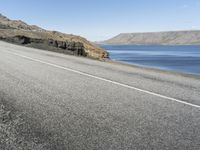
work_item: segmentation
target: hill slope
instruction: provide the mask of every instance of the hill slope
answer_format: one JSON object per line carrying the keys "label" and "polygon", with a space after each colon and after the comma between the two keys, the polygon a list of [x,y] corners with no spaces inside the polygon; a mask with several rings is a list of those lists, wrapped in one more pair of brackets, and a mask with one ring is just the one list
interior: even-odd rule
{"label": "hill slope", "polygon": [[94,58],[98,59],[102,59],[108,57],[108,53],[106,51],[99,47],[86,40],[86,39],[79,36],[71,35],[72,34],[67,34],[55,31],[50,31],[46,30],[34,25],[29,25],[24,22],[20,20],[11,20],[4,16],[0,14],[0,40],[2,40],[14,43],[31,47],[39,48],[53,51],[65,53],[69,54],[78,55]]}
{"label": "hill slope", "polygon": [[176,31],[162,32],[158,32],[140,33],[126,33],[120,34],[117,36],[113,38],[106,41],[101,42],[101,43],[106,44],[151,44],[170,45],[193,45],[200,44],[200,31],[196,30],[197,31]]}

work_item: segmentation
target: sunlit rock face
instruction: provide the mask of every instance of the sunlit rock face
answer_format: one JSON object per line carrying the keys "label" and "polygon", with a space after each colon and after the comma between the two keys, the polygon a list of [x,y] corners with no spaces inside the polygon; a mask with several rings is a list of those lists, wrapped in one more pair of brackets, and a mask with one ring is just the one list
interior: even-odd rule
{"label": "sunlit rock face", "polygon": [[83,38],[82,37],[69,34],[67,34],[55,31],[48,31],[37,26],[33,25],[29,25],[24,22],[20,20],[11,20],[1,14],[0,15],[0,39],[5,41],[27,46],[32,47],[49,50],[60,52],[68,54],[84,56],[85,57],[89,57],[97,59],[101,59],[108,58],[108,53],[103,49],[95,45]]}

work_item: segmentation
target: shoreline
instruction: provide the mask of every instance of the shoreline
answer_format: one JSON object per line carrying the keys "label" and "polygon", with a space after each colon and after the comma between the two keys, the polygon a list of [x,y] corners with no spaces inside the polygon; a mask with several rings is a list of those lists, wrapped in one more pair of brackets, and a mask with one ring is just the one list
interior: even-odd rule
{"label": "shoreline", "polygon": [[[196,76],[196,77],[200,77],[200,72],[197,64],[194,64],[194,67],[193,67],[192,58],[191,59],[189,57],[194,57],[194,55],[190,55],[193,54],[193,53],[190,54],[189,52],[190,49],[192,49],[193,51],[192,52],[195,50],[198,50],[200,45],[134,45],[134,44],[130,44],[130,45],[101,45],[102,48],[106,49],[110,53],[110,60],[119,64],[129,65],[129,66],[137,67],[137,68],[153,69],[154,70],[167,72],[174,73],[174,74],[180,74],[185,76]],[[130,50],[132,47],[126,49],[126,47],[124,48],[119,46],[133,46],[134,49],[136,47],[137,48],[137,46],[145,46],[141,48],[142,51],[145,49],[145,50],[148,50],[148,46],[150,46],[149,50],[151,54],[151,46],[161,46],[161,49],[160,48],[155,48],[156,50],[154,50],[161,53],[160,55],[169,55],[176,56],[177,57],[177,61],[179,59],[179,55],[174,55],[170,53],[172,52],[172,50],[176,50],[177,49],[177,53],[181,53],[182,48],[181,47],[183,47],[184,50],[183,53],[184,55],[180,55],[181,56],[180,59],[182,61],[182,60],[188,60],[190,64],[190,60],[192,61],[190,65],[189,64],[187,65],[187,62],[183,63],[183,62],[171,62],[171,59],[168,60],[167,63],[170,63],[170,65],[166,65],[159,60],[160,62],[157,62],[152,64],[147,61],[145,56],[150,56],[148,55],[149,52],[147,51],[147,54],[143,54],[142,52],[140,57],[141,61],[144,61],[145,63],[140,63],[140,62],[134,61],[134,59],[127,59],[126,61],[124,61],[122,59],[118,59],[121,58],[121,57],[125,59],[126,58],[128,57],[135,56],[131,53],[131,50]],[[199,56],[195,56],[197,58],[193,60],[195,61],[194,63],[199,60]],[[152,57],[151,57],[153,61],[154,56],[157,56],[160,59],[161,57],[154,55],[154,53],[150,55],[152,55]],[[137,54],[140,54],[139,52],[138,53],[136,53],[136,56],[134,57],[137,60]],[[194,50],[191,48],[190,47],[197,47]],[[168,52],[167,49],[169,49],[169,54],[167,53],[166,52]],[[162,46],[165,47],[166,46],[167,48],[162,48]],[[175,48],[168,48],[170,46]],[[112,49],[118,49],[116,51]],[[163,54],[162,54],[162,50],[164,50]],[[184,59],[182,59],[182,56],[184,56]],[[138,51],[140,50],[140,48],[138,48]],[[181,67],[178,67],[179,65],[181,65]],[[125,50],[124,55],[123,52]],[[126,53],[126,50],[127,50],[127,53]],[[130,54],[129,54],[129,51],[130,51]],[[188,57],[185,59],[185,57]],[[159,49],[161,50],[159,51]],[[119,53],[117,53],[119,51]],[[174,59],[172,59],[174,61]],[[178,64],[177,66],[176,64]],[[188,46],[188,49],[187,46]],[[199,51],[196,51],[199,52]],[[186,46],[186,48],[185,47]],[[186,51],[185,50],[186,49]],[[134,51],[133,52],[134,53]]]}
{"label": "shoreline", "polygon": [[106,45],[113,46],[117,45],[118,46],[200,46],[200,44],[133,44],[135,43],[129,44],[125,44],[127,43],[122,44],[112,43],[113,44],[105,43],[106,44],[102,43],[98,44],[97,42],[97,45],[101,46],[101,45],[105,46]]}
{"label": "shoreline", "polygon": [[133,64],[128,63],[120,61],[113,60],[110,58],[98,59],[94,59],[94,58],[78,56],[74,55],[66,54],[55,51],[51,51],[43,49],[33,48],[35,47],[30,47],[22,45],[20,45],[13,43],[8,42],[0,40],[0,42],[1,42],[17,46],[27,48],[33,49],[37,51],[46,52],[56,54],[62,56],[68,56],[80,59],[87,59],[100,62],[104,62],[116,65],[120,65],[129,67],[133,68],[140,69],[148,71],[154,71],[160,73],[164,73],[178,75],[185,77],[189,77],[197,79],[200,79],[200,75],[196,74],[180,72],[177,71],[167,70],[156,68],[145,66]]}
{"label": "shoreline", "polygon": [[199,74],[195,74],[184,72],[180,72],[173,70],[175,71],[171,70],[165,70],[160,68],[156,68],[145,66],[135,64],[125,63],[127,62],[118,61],[110,59],[108,59],[104,61],[106,62],[117,65],[128,66],[134,68],[140,69],[148,71],[153,71],[161,73],[165,73],[170,74],[179,75],[185,77],[189,77],[197,79],[200,79],[200,74],[198,75]]}

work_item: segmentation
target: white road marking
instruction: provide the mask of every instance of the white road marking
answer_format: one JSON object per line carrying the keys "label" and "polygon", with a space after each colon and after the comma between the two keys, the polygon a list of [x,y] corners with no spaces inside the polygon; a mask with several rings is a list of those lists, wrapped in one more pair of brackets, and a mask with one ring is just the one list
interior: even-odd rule
{"label": "white road marking", "polygon": [[162,98],[172,101],[180,103],[186,105],[191,106],[196,108],[200,108],[200,106],[198,105],[187,102],[185,102],[185,101],[170,97],[166,96],[153,92],[146,90],[145,90],[135,87],[125,84],[107,79],[90,74],[82,72],[82,71],[75,70],[70,68],[65,67],[51,63],[46,62],[38,59],[33,58],[23,55],[11,52],[6,51],[8,52],[6,53],[9,53],[13,55],[14,55],[30,60],[41,63],[42,64],[43,64],[55,67],[61,69],[69,71],[75,73],[85,76],[89,77],[103,81],[107,82],[124,87],[130,89],[134,90],[148,94]]}

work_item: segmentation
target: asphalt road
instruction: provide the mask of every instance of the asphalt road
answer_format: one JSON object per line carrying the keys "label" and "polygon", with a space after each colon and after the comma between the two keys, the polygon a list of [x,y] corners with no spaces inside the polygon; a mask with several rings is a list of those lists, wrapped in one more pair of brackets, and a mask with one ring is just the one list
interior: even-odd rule
{"label": "asphalt road", "polygon": [[200,77],[186,75],[136,67],[110,62],[102,62],[79,57],[71,56],[8,44],[0,41],[0,97],[4,95],[13,106],[26,113],[28,118],[31,119],[36,132],[42,137],[47,138],[51,141],[52,149],[99,150],[143,150],[147,149],[156,150],[200,150]]}

